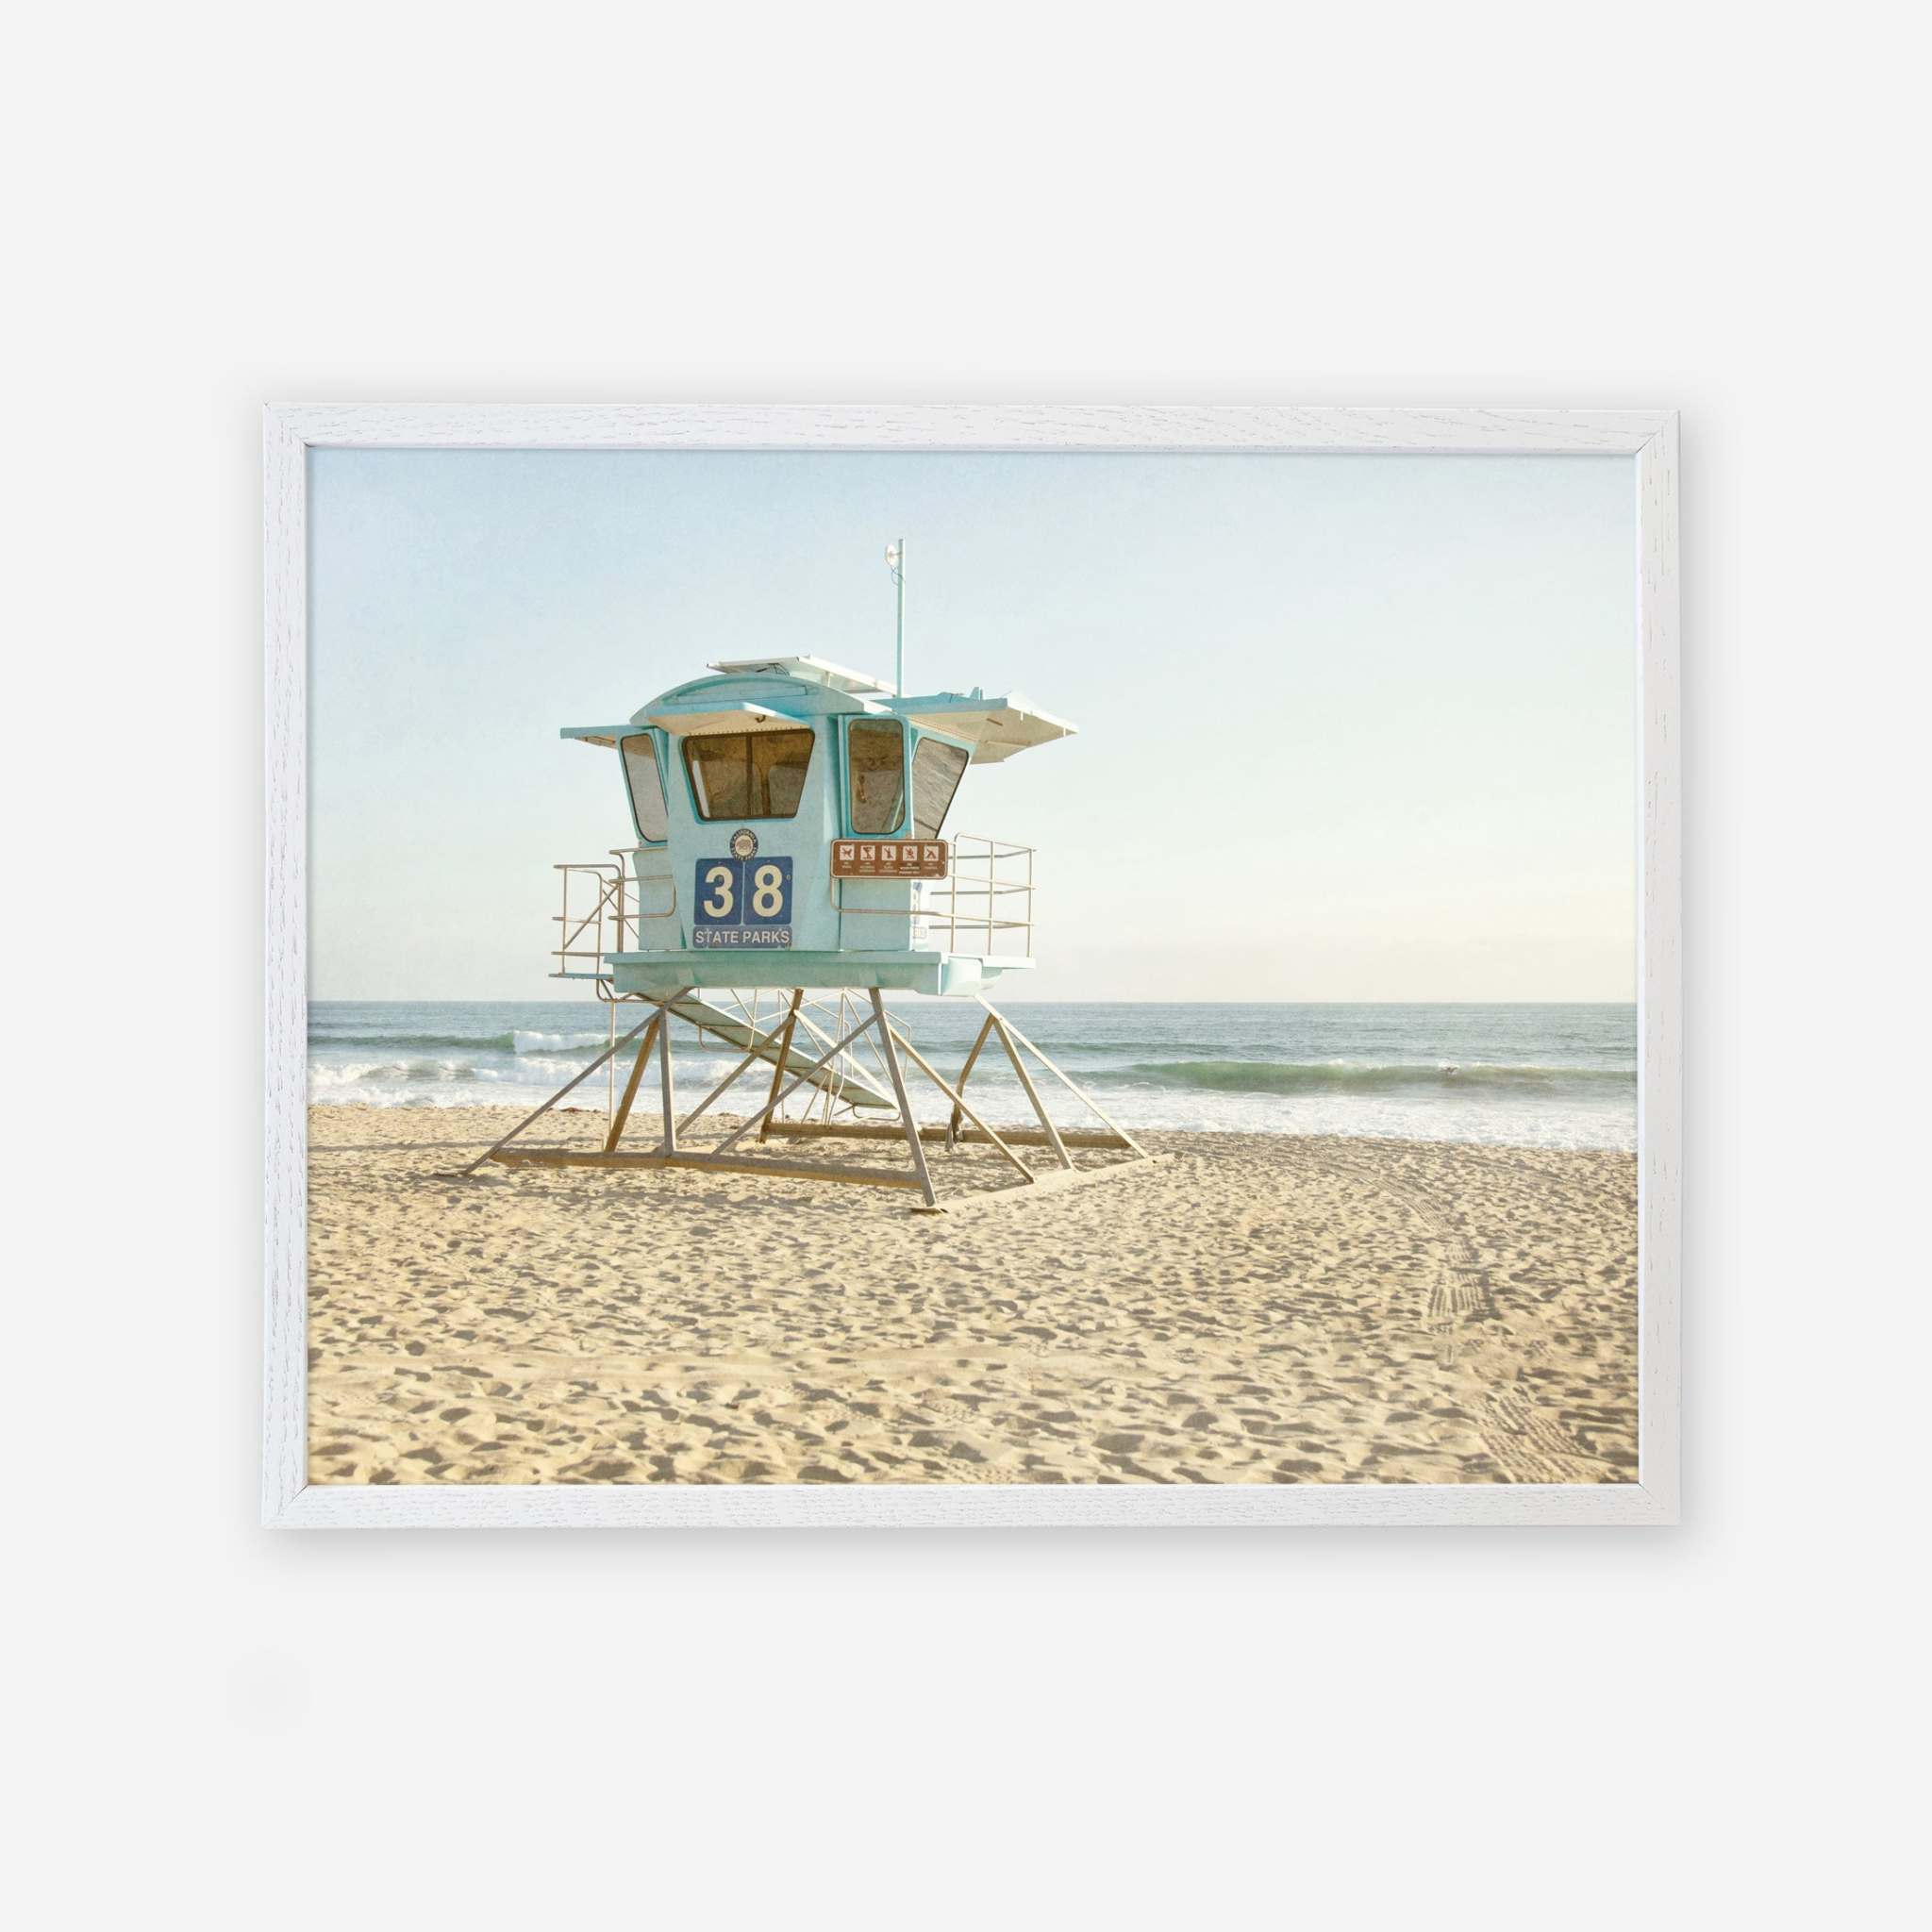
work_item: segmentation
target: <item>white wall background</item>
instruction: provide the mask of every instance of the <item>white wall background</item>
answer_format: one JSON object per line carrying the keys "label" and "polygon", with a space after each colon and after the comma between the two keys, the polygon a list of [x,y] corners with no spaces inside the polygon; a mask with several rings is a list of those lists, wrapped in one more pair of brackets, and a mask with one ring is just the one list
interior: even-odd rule
{"label": "white wall background", "polygon": [[[1902,1873],[1920,1656],[1902,1570],[1923,1537],[1924,1236],[1899,1218],[1923,1192],[1924,459],[1920,450],[1923,118],[1904,11],[1855,4],[1807,17],[1700,7],[1261,8],[115,8],[14,23],[4,132],[13,197],[5,513],[13,947],[4,1408],[14,1515],[11,1744],[27,1787],[12,1878],[45,1889],[23,1923],[71,1924],[954,1924],[1879,1923]],[[1688,1526],[1672,1533],[272,1537],[254,1526],[258,1254],[258,404],[264,398],[1677,403],[1685,411],[1690,1140]]]}

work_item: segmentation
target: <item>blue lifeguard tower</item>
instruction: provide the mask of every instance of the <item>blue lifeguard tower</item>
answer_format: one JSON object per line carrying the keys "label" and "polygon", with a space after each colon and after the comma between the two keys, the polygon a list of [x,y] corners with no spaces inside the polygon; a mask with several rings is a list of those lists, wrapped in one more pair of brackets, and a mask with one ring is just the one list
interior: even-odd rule
{"label": "blue lifeguard tower", "polygon": [[[563,726],[561,736],[615,752],[635,841],[598,864],[564,864],[554,977],[589,981],[613,1012],[607,1052],[475,1162],[711,1169],[915,1189],[925,1210],[939,1209],[924,1143],[982,1142],[998,1149],[1029,1188],[1076,1175],[1075,1148],[1145,1154],[985,998],[1003,974],[1032,968],[1034,850],[953,830],[953,808],[970,771],[1072,735],[1074,728],[1015,693],[939,691],[914,696],[811,656],[720,660],[618,723]],[[973,998],[987,1015],[956,1080],[940,1074],[886,1010],[886,991]],[[608,1062],[609,1121],[603,1149],[511,1147],[525,1127]],[[1008,1057],[1040,1124],[996,1130],[975,1112],[964,1091],[983,1049],[995,1041]],[[670,1041],[675,1020],[741,1054],[732,1073],[680,1120]],[[736,1150],[754,1132],[758,1141],[820,1138],[903,1141],[911,1159],[904,1169],[808,1161]],[[755,1065],[772,1069],[761,1108],[711,1148],[691,1145],[689,1130]],[[658,1058],[661,1139],[654,1150],[620,1146],[653,1050]],[[1063,1132],[1048,1115],[1029,1058],[1093,1111],[1105,1131]],[[908,1096],[907,1066],[926,1076],[949,1105],[944,1124],[920,1124]],[[1037,1174],[1015,1148],[1050,1148],[1058,1173]],[[633,1039],[640,1041],[619,1100],[615,1058]],[[620,1039],[616,1016],[630,1002],[650,1010]],[[899,589],[903,668],[903,545],[887,552]]]}

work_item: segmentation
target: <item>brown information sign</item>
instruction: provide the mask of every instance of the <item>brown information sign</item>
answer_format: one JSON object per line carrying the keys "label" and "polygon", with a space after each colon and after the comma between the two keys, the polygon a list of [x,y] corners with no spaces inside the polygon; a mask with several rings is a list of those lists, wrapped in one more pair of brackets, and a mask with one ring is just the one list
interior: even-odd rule
{"label": "brown information sign", "polygon": [[840,840],[833,842],[831,873],[834,878],[942,878],[947,876],[949,847],[945,841]]}

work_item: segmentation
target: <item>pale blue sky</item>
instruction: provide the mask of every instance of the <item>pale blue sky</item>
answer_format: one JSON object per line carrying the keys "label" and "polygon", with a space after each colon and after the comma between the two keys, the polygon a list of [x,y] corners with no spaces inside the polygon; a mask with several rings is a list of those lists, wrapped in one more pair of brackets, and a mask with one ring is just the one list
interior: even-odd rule
{"label": "pale blue sky", "polygon": [[1628,1000],[1635,987],[1634,482],[1625,458],[1033,456],[325,451],[312,454],[311,989],[319,998],[544,998],[572,992],[545,976],[558,860],[597,858],[630,837],[614,754],[557,740],[559,724],[617,720],[714,658],[795,652],[891,675],[892,600],[883,544],[908,541],[908,689],[1018,689],[1082,735],[969,774],[950,825],[1039,846],[1038,973],[1002,987],[1007,999]]}

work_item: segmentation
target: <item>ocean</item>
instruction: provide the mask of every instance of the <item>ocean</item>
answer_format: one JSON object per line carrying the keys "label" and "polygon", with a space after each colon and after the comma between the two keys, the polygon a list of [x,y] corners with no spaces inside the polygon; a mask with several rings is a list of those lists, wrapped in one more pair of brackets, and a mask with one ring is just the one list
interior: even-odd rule
{"label": "ocean", "polygon": [[[1636,1015],[1634,1005],[1380,1005],[1014,1003],[1000,1009],[1119,1123],[1129,1127],[1343,1135],[1550,1147],[1635,1149],[1637,1122]],[[608,1044],[608,1010],[593,1002],[315,1002],[309,1008],[309,1086],[314,1104],[387,1107],[537,1106]],[[984,1016],[971,1001],[893,999],[894,1023],[953,1080]],[[991,1046],[975,1067],[967,1094],[993,1124],[1033,1118],[1004,1056]],[[674,1062],[681,1103],[693,1106],[740,1056],[678,1027]],[[1079,1105],[1035,1073],[1058,1124],[1079,1124]],[[944,1117],[943,1097],[909,1070],[914,1105],[925,1118]],[[602,1069],[573,1095],[573,1104],[604,1106],[608,1078]],[[750,1072],[721,1105],[727,1111],[764,1088]],[[637,1022],[620,1008],[620,1033]]]}

